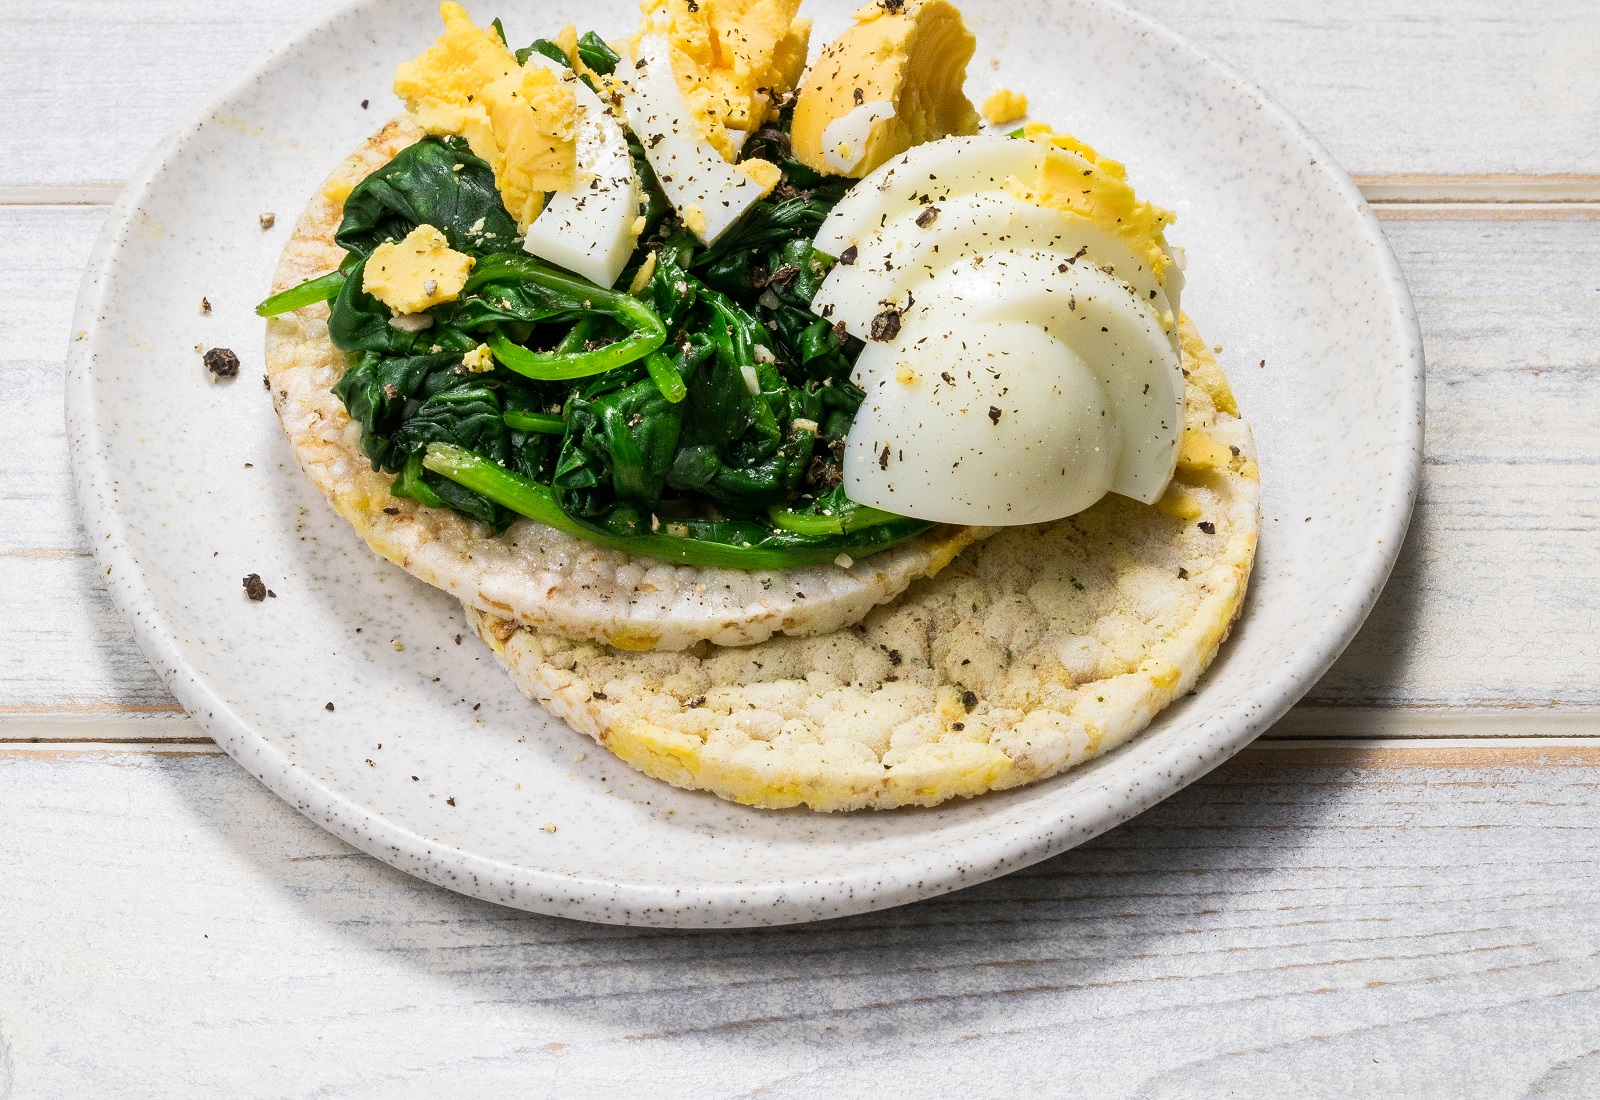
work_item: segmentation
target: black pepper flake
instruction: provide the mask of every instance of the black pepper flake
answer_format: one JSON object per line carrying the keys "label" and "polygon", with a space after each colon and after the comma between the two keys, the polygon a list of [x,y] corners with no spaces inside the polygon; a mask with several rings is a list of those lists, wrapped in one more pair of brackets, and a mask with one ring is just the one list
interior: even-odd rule
{"label": "black pepper flake", "polygon": [[267,595],[267,589],[259,574],[253,573],[244,577],[242,583],[247,598],[255,602],[263,601]]}
{"label": "black pepper flake", "polygon": [[385,507],[382,511],[387,515],[393,516],[400,514],[400,509],[396,507]]}
{"label": "black pepper flake", "polygon": [[686,6],[689,13],[698,13],[699,7],[697,0],[686,0]]}
{"label": "black pepper flake", "polygon": [[871,325],[870,338],[875,341],[887,341],[895,339],[899,335],[901,327],[901,312],[897,309],[891,308],[883,311],[874,317]]}
{"label": "black pepper flake", "polygon": [[211,348],[203,354],[203,361],[206,368],[216,379],[230,379],[238,376],[240,365],[240,359],[230,348]]}
{"label": "black pepper flake", "polygon": [[988,415],[992,423],[997,425],[1002,417],[1002,410],[995,406],[991,406],[988,411]]}
{"label": "black pepper flake", "polygon": [[368,109],[371,101],[367,99],[363,99],[360,105],[363,110]]}
{"label": "black pepper flake", "polygon": [[965,723],[961,722],[956,722],[952,724],[952,730],[960,732],[965,729]]}
{"label": "black pepper flake", "polygon": [[886,470],[890,460],[891,454],[891,448],[887,445],[885,445],[878,457],[879,465],[881,470]]}
{"label": "black pepper flake", "polygon": [[456,806],[456,802],[455,797],[451,796],[446,798],[446,804],[452,807]]}
{"label": "black pepper flake", "polygon": [[690,709],[696,709],[705,705],[706,699],[705,695],[699,695],[689,701],[686,706]]}
{"label": "black pepper flake", "polygon": [[462,644],[464,635],[460,634],[456,634],[454,638],[455,644],[459,646]]}
{"label": "black pepper flake", "polygon": [[1181,579],[1187,580],[1189,576],[1187,569],[1184,567],[1179,567],[1178,572],[1178,577]]}
{"label": "black pepper flake", "polygon": [[906,0],[879,0],[879,6],[882,7],[886,14],[894,15],[899,14],[904,11]]}
{"label": "black pepper flake", "polygon": [[1201,531],[1209,535],[1215,534],[1216,529],[1214,523],[1210,521],[1200,521],[1197,525]]}
{"label": "black pepper flake", "polygon": [[1230,445],[1230,451],[1233,457],[1239,457],[1241,454],[1240,448],[1236,445]]}
{"label": "black pepper flake", "polygon": [[848,266],[852,266],[857,262],[858,254],[858,249],[856,245],[851,245],[844,250],[840,255],[838,261],[841,265]]}
{"label": "black pepper flake", "polygon": [[330,701],[325,704],[325,710],[329,712],[335,711],[335,705]]}
{"label": "black pepper flake", "polygon": [[592,699],[604,701],[608,698],[605,692],[593,691],[591,697]]}
{"label": "black pepper flake", "polygon": [[853,100],[856,106],[864,105],[864,90],[858,87],[853,90]]}
{"label": "black pepper flake", "polygon": [[842,345],[845,343],[848,337],[848,330],[845,321],[841,320],[832,325],[832,333],[836,340]]}
{"label": "black pepper flake", "polygon": [[207,297],[202,297],[200,305],[200,310],[202,314],[208,315],[212,313],[212,306]]}
{"label": "black pepper flake", "polygon": [[903,659],[900,651],[896,649],[890,649],[888,652],[888,658],[891,665],[897,667],[901,664]]}
{"label": "black pepper flake", "polygon": [[962,693],[961,699],[963,706],[969,711],[977,705],[978,699],[975,691],[967,690]]}
{"label": "black pepper flake", "polygon": [[940,208],[936,206],[928,206],[922,210],[916,219],[916,224],[922,228],[926,228],[932,225],[937,219],[940,213]]}
{"label": "black pepper flake", "polygon": [[262,377],[263,388],[270,390],[270,380],[268,376],[264,374]]}

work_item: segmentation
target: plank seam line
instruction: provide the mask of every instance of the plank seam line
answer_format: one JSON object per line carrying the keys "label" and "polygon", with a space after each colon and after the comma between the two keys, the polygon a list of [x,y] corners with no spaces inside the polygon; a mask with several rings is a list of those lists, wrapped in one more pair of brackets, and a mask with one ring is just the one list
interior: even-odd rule
{"label": "plank seam line", "polygon": [[[1357,756],[1374,751],[1389,751],[1424,754],[1430,751],[1457,749],[1470,753],[1482,753],[1486,759],[1506,750],[1530,750],[1543,753],[1577,749],[1600,749],[1600,736],[1561,736],[1557,737],[1511,737],[1495,739],[1435,737],[1431,738],[1291,739],[1263,738],[1246,747],[1243,752],[1302,752],[1324,749]],[[190,751],[205,755],[221,755],[224,751],[208,739],[146,738],[134,741],[80,739],[72,740],[0,741],[0,755],[36,753],[80,753],[91,754]]]}
{"label": "plank seam line", "polygon": [[[1376,206],[1431,205],[1504,205],[1579,206],[1600,204],[1600,177],[1408,177],[1358,176],[1354,178],[1368,202]],[[125,185],[120,181],[62,184],[24,184],[0,185],[0,206],[106,206],[114,202]]]}

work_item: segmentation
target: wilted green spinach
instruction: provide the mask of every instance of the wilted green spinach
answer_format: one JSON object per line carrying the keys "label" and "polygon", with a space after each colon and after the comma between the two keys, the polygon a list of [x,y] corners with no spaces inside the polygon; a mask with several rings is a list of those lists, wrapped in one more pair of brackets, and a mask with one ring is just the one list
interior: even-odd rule
{"label": "wilted green spinach", "polygon": [[[606,547],[676,562],[753,569],[780,568],[869,556],[931,526],[853,503],[839,488],[844,439],[863,395],[848,379],[861,346],[808,308],[834,260],[810,246],[816,231],[852,181],[818,177],[788,155],[787,114],[751,138],[747,153],[779,163],[785,180],[710,248],[703,247],[674,217],[638,147],[634,149],[648,197],[646,230],[620,284],[625,286],[649,263],[654,269],[636,295],[601,288],[523,253],[488,166],[456,138],[424,138],[368,177],[349,196],[336,240],[348,253],[339,270],[268,299],[257,310],[266,316],[330,299],[329,337],[347,354],[348,367],[334,390],[362,429],[362,446],[373,467],[395,475],[394,494],[458,511],[499,529],[522,515]],[[425,223],[436,227],[476,265],[459,299],[430,309],[427,328],[397,327],[387,307],[362,291],[363,266],[374,249]],[[618,59],[591,33],[578,46],[587,67],[608,73]],[[475,374],[462,360],[482,343],[493,352],[493,368]],[[540,40],[526,49],[566,63],[557,46]]]}

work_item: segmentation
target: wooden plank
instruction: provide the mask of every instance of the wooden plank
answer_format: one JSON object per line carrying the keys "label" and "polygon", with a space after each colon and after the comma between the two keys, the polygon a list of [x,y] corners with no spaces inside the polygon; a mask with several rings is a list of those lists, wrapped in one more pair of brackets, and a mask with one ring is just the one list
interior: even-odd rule
{"label": "wooden plank", "polygon": [[1600,743],[1257,748],[1126,826],[1029,871],[912,907],[810,926],[732,933],[632,931],[527,915],[448,894],[356,853],[290,810],[212,748],[0,750],[0,1091],[5,1096],[535,1095],[862,1095],[893,1083],[939,1081],[939,1095],[1049,1095],[1093,1097],[1594,1095],[1600,994],[1594,971],[1593,869],[1600,855]]}
{"label": "wooden plank", "polygon": [[1352,173],[1365,176],[1482,176],[1490,174],[1600,174],[1600,149],[1591,138],[1600,128],[1600,9],[1588,0],[1514,7],[1490,0],[1458,0],[1445,6],[1425,0],[1351,0],[1337,4],[1272,0],[1135,0],[1131,5],[1204,46],[1275,96]]}
{"label": "wooden plank", "polygon": [[[1600,372],[1600,354],[1589,337],[1600,318],[1600,288],[1588,274],[1600,268],[1600,222],[1485,218],[1486,213],[1524,208],[1453,206],[1451,217],[1386,222],[1415,294],[1429,353],[1428,463],[1414,527],[1389,590],[1365,630],[1284,732],[1323,736],[1368,731],[1373,707],[1396,711],[1384,731],[1438,734],[1456,708],[1479,708],[1479,732],[1571,733],[1587,729],[1600,702],[1599,572],[1594,533],[1600,525],[1600,405],[1591,398]],[[6,737],[79,737],[79,724],[130,713],[159,723],[131,736],[190,736],[193,729],[174,722],[175,704],[148,667],[96,580],[71,495],[60,410],[60,364],[77,274],[105,212],[87,207],[0,207],[0,238],[8,242],[8,263],[0,266],[0,294],[14,305],[12,338],[0,355],[0,380],[8,394],[0,422],[14,444],[0,454],[0,578],[8,613],[0,617],[0,724]]]}
{"label": "wooden plank", "polygon": [[1591,275],[1600,259],[1600,222],[1483,220],[1469,207],[1454,220],[1390,221],[1384,226],[1405,268],[1422,324],[1428,359],[1426,466],[1416,517],[1385,597],[1350,650],[1308,697],[1313,705],[1402,707],[1600,706],[1600,638],[1593,627],[1600,621],[1600,477],[1600,403],[1593,398],[1600,375],[1600,350],[1591,337],[1600,318],[1600,283]]}
{"label": "wooden plank", "polygon": [[[1534,9],[1478,0],[1452,4],[1446,16],[1432,0],[1359,0],[1337,5],[1300,0],[1135,0],[1134,7],[1205,46],[1275,94],[1355,174],[1482,178],[1485,174],[1600,175],[1600,55],[1600,7],[1587,0],[1550,0]],[[198,103],[301,26],[338,7],[338,0],[231,0],[224,4],[169,0],[130,4],[109,0],[78,0],[74,4],[36,6],[0,21],[0,55],[29,61],[0,67],[0,100],[11,106],[16,132],[0,169],[0,188],[105,184],[124,180],[148,151]],[[982,27],[982,5],[970,5],[969,15]],[[981,56],[975,79],[986,81]],[[1560,190],[1553,198],[1582,197]]]}

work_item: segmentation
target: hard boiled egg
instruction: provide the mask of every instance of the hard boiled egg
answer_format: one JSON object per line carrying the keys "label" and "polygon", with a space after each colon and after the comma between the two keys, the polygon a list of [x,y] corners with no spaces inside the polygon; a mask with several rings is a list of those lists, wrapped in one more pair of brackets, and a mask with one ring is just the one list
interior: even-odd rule
{"label": "hard boiled egg", "polygon": [[640,39],[638,63],[623,105],[629,125],[641,143],[663,192],[683,218],[684,224],[706,244],[714,243],[745,211],[770,192],[774,177],[759,183],[753,175],[730,164],[695,123],[693,114],[680,89],[672,69],[669,43],[664,35],[652,35]]}
{"label": "hard boiled egg", "polygon": [[1096,168],[1076,151],[1006,137],[951,138],[915,148],[864,179],[840,202],[817,236],[817,247],[841,257],[812,304],[815,310],[868,342],[852,377],[868,394],[846,439],[845,490],[855,500],[903,515],[943,522],[1000,524],[1040,522],[1075,514],[1112,491],[1149,504],[1160,498],[1173,473],[1181,446],[1183,385],[1176,329],[1178,278],[1159,230],[1171,216],[1143,218],[1132,234],[1107,202],[1046,202],[1077,162]]}
{"label": "hard boiled egg", "polygon": [[573,188],[555,193],[527,231],[524,247],[529,253],[578,274],[608,289],[614,284],[635,248],[643,192],[622,126],[574,72],[536,52],[529,56],[527,65],[541,64],[557,74],[573,92],[579,112],[576,140],[576,174]]}
{"label": "hard boiled egg", "polygon": [[1183,379],[1177,352],[1155,312],[1119,279],[1092,265],[1069,262],[1071,254],[1045,251],[1007,251],[962,260],[922,286],[895,339],[869,343],[857,363],[854,379],[868,394],[847,438],[844,468],[846,492],[852,499],[903,515],[944,522],[1003,524],[1039,522],[1081,512],[1110,490],[1149,504],[1160,498],[1176,466],[1182,430]]}

